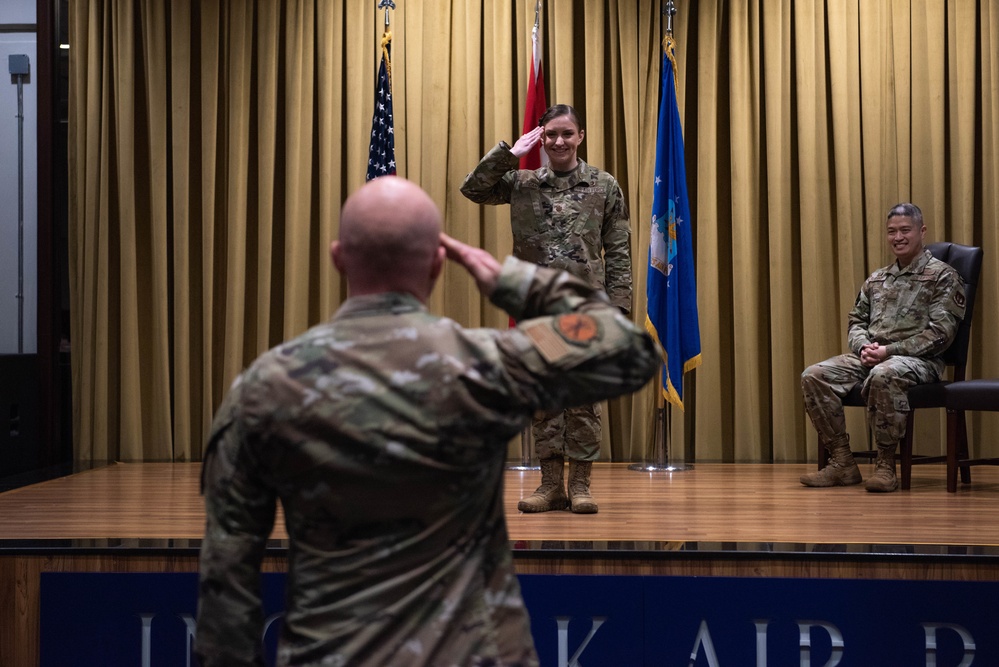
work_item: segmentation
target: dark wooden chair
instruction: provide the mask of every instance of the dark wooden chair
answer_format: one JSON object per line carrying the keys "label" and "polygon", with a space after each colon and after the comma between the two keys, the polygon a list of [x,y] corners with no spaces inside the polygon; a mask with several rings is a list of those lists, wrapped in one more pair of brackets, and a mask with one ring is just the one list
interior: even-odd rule
{"label": "dark wooden chair", "polygon": [[[954,382],[966,380],[966,368],[975,301],[983,254],[982,248],[948,242],[930,243],[926,247],[934,257],[951,265],[961,276],[965,283],[966,297],[966,311],[954,340],[942,356],[945,362],[952,370],[951,374]],[[945,389],[951,382],[942,381],[934,383],[916,385],[909,389],[908,396],[911,410],[908,415],[905,435],[900,442],[898,458],[901,490],[909,490],[911,482],[911,466],[916,464],[948,462],[948,456],[926,456],[913,454],[914,413],[919,408],[946,408]],[[857,384],[843,399],[843,406],[866,408],[866,403],[861,394],[861,384]],[[828,452],[820,444],[818,460],[820,470],[828,462]],[[967,458],[967,437],[957,441],[956,446],[964,449],[955,455],[959,458]],[[852,452],[856,458],[872,458],[877,455],[875,450]],[[963,412],[954,418],[961,423],[960,429],[966,432]],[[970,473],[965,467],[962,471],[962,478]]]}
{"label": "dark wooden chair", "polygon": [[999,379],[976,379],[950,383],[945,389],[945,406],[947,410],[947,491],[956,493],[957,485],[957,473],[960,468],[962,483],[970,484],[970,465],[999,465],[999,458],[969,458],[965,411],[999,411]]}

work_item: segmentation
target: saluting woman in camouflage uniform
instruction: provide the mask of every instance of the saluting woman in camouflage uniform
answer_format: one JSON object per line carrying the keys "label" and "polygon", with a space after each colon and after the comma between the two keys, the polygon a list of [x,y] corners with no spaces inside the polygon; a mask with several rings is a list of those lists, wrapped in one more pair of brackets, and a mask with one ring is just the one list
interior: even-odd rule
{"label": "saluting woman in camouflage uniform", "polygon": [[[510,203],[514,256],[541,265],[565,270],[604,290],[625,315],[630,314],[632,297],[629,211],[620,187],[613,175],[585,163],[576,153],[586,134],[580,116],[573,107],[559,104],[548,108],[537,127],[523,135],[512,147],[502,141],[483,158],[462,184],[460,192],[475,203],[496,205]],[[587,405],[537,417],[532,428],[542,472],[542,483],[536,491],[517,505],[521,512],[538,512],[567,509],[577,513],[595,513],[599,509],[590,492],[591,463],[600,456],[600,405]],[[535,170],[518,170],[519,158],[540,142],[548,158],[548,165]],[[570,460],[568,495],[563,482],[565,457]]]}

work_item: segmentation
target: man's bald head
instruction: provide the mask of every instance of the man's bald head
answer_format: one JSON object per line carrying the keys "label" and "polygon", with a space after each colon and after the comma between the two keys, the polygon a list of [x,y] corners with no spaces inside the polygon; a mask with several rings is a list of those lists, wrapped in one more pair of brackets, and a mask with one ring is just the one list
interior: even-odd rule
{"label": "man's bald head", "polygon": [[331,247],[334,264],[346,277],[352,295],[397,291],[408,292],[425,301],[431,292],[444,260],[444,250],[440,243],[441,217],[436,204],[418,185],[398,177],[386,176],[369,181],[348,198],[341,211],[339,239]]}

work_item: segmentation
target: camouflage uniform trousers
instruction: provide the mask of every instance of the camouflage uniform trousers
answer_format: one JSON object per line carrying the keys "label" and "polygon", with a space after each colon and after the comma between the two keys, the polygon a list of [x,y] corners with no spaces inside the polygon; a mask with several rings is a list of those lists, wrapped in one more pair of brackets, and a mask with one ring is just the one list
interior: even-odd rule
{"label": "camouflage uniform trousers", "polygon": [[595,461],[599,458],[601,441],[601,409],[598,403],[543,414],[535,417],[532,427],[532,433],[538,458],[542,460],[558,456],[580,461]]}
{"label": "camouflage uniform trousers", "polygon": [[894,356],[872,368],[865,367],[855,354],[842,354],[810,366],[802,373],[801,382],[805,408],[824,446],[846,434],[846,424],[842,399],[858,382],[862,382],[862,395],[868,406],[867,418],[877,444],[889,446],[897,444],[905,434],[907,416],[910,409],[907,393],[909,386],[938,381],[940,372],[935,362],[914,357]]}

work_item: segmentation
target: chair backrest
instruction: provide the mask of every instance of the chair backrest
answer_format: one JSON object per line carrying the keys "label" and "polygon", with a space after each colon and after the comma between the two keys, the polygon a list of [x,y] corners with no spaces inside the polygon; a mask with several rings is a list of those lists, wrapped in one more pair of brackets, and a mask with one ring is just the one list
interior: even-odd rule
{"label": "chair backrest", "polygon": [[961,380],[965,379],[965,369],[967,360],[976,294],[984,251],[979,247],[967,246],[950,242],[929,243],[926,247],[934,257],[952,266],[961,276],[965,284],[966,306],[965,316],[960,323],[955,339],[942,356],[946,364],[954,366],[954,380]]}

